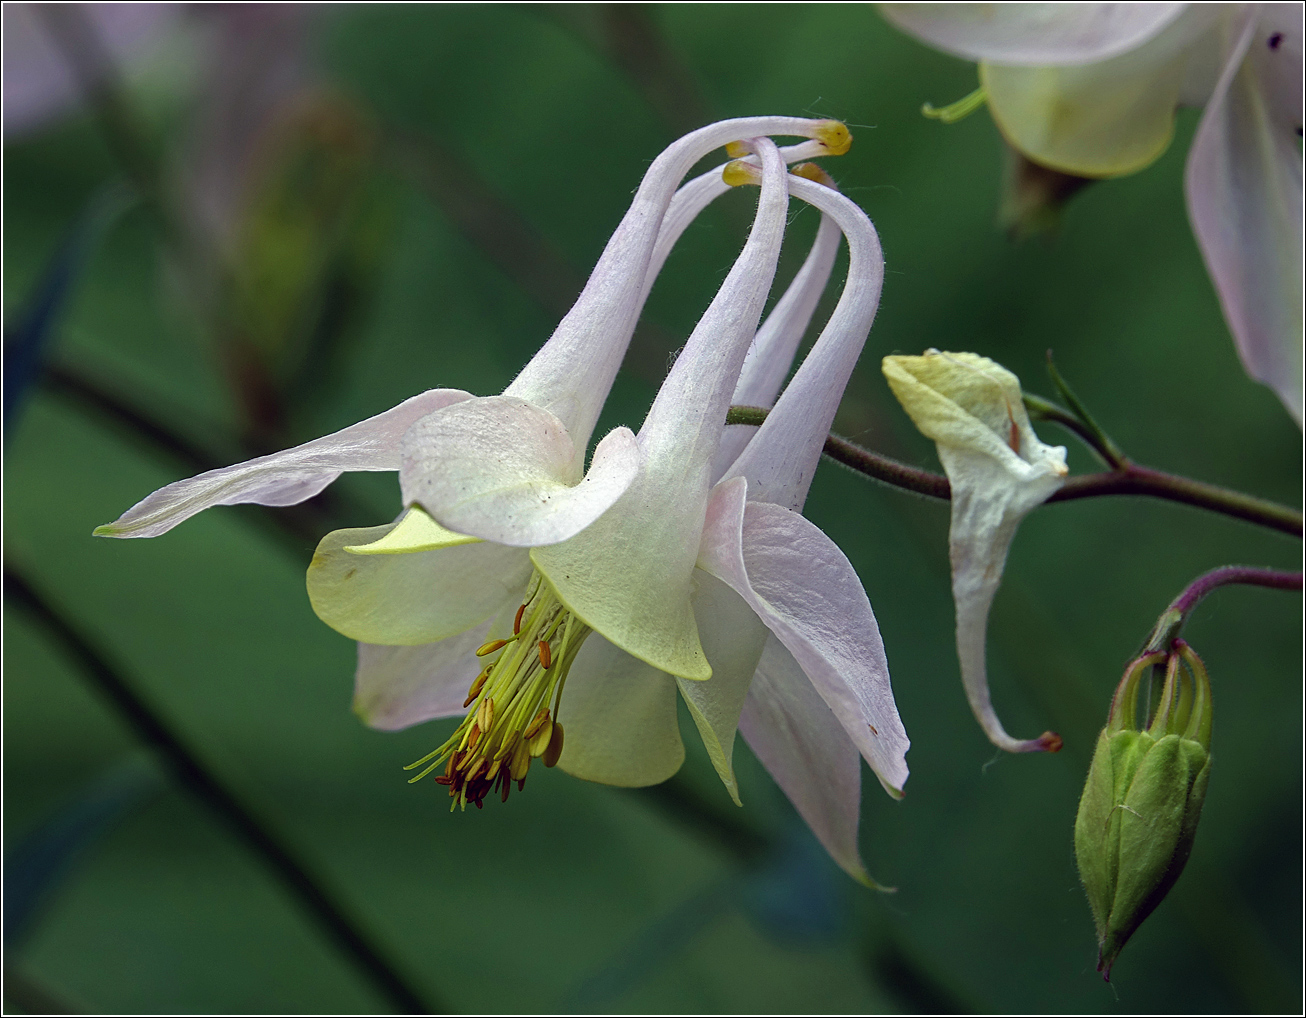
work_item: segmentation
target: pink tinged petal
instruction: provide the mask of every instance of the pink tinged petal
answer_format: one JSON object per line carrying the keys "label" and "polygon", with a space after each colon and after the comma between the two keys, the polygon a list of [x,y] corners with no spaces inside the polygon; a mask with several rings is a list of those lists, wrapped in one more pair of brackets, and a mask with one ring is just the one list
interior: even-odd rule
{"label": "pink tinged petal", "polygon": [[966,59],[1017,65],[1079,64],[1104,60],[1140,46],[1164,29],[1190,5],[1183,3],[885,3],[878,5],[885,17],[899,28],[944,51]]}
{"label": "pink tinged petal", "polygon": [[[1247,13],[1237,27],[1225,68],[1205,112],[1189,154],[1186,172],[1186,192],[1190,219],[1247,374],[1273,389],[1300,427],[1303,421],[1303,327],[1302,272],[1303,166],[1300,144],[1301,6],[1296,7],[1296,32],[1286,31],[1274,50],[1268,44],[1274,33]],[[1296,61],[1296,97],[1279,90],[1284,78],[1293,82],[1292,71],[1279,71],[1279,64]]]}
{"label": "pink tinged petal", "polygon": [[532,549],[532,559],[563,601],[584,622],[630,654],[670,674],[699,681],[710,676],[690,602],[694,566],[709,489],[711,467],[731,394],[774,274],[787,212],[786,170],[775,146],[765,138],[755,142],[763,157],[763,178],[757,218],[743,251],[690,338],[654,402],[638,438],[644,459],[638,477],[610,510],[570,541]]}
{"label": "pink tinged petal", "polygon": [[[731,401],[735,405],[770,407],[775,401],[792,365],[795,354],[829,279],[842,235],[839,225],[829,216],[823,215],[816,236],[805,262],[760,328],[747,355]],[[726,429],[716,456],[713,478],[718,478],[737,459],[756,432],[753,427],[733,426]]]}
{"label": "pink tinged petal", "polygon": [[786,117],[756,117],[722,121],[690,133],[669,146],[650,166],[630,207],[606,247],[577,302],[546,343],[505,392],[548,409],[562,421],[579,448],[585,448],[630,340],[644,299],[646,274],[663,219],[680,181],[700,158],[731,141],[757,136],[786,135],[826,140],[847,139],[847,130],[831,121]]}
{"label": "pink tinged petal", "polygon": [[834,860],[847,872],[862,883],[872,883],[859,857],[858,838],[861,786],[861,755],[828,705],[784,646],[773,634],[768,639],[739,718],[739,732]]}
{"label": "pink tinged petal", "polygon": [[454,545],[434,550],[395,554],[372,554],[347,551],[348,547],[361,548],[388,535],[398,524],[381,527],[335,531],[321,540],[307,572],[307,589],[314,610],[323,621],[346,636],[367,643],[413,646],[432,643],[466,631],[500,612],[519,595],[530,575],[529,557],[525,550],[482,542]]}
{"label": "pink tinged petal", "polygon": [[863,346],[877,309],[885,267],[877,233],[863,211],[846,197],[826,187],[798,177],[790,177],[790,193],[815,206],[837,223],[849,242],[849,272],[842,295],[825,329],[751,442],[725,475],[748,480],[750,499],[802,509],[840,399]]}
{"label": "pink tinged petal", "polygon": [[469,400],[426,417],[407,432],[402,445],[401,484],[404,504],[419,504],[445,527],[497,543],[522,547],[558,543],[580,532],[611,506],[629,486],[639,469],[640,453],[633,433],[623,427],[610,432],[596,447],[588,473],[582,478],[577,465],[580,455],[565,427],[551,412],[516,397],[502,396]]}
{"label": "pink tinged petal", "polygon": [[397,470],[400,465],[400,442],[405,432],[423,416],[472,397],[465,391],[435,388],[412,398],[387,411],[335,433],[287,450],[211,471],[167,485],[143,499],[113,523],[95,529],[96,536],[138,538],[159,536],[197,513],[212,506],[251,503],[278,506],[297,504],[319,493],[343,472]]}
{"label": "pink tinged petal", "polygon": [[746,484],[738,478],[720,483],[712,493],[698,565],[734,588],[787,648],[890,794],[899,798],[908,774],[904,756],[910,744],[894,703],[884,649],[871,607],[856,572],[838,547],[815,526],[793,511],[766,503],[745,502]]}
{"label": "pink tinged petal", "polygon": [[487,621],[470,630],[434,643],[411,646],[396,646],[359,643],[353,710],[370,727],[384,731],[397,731],[431,719],[465,714],[463,703],[483,664],[474,652],[487,641],[492,623]]}
{"label": "pink tinged petal", "polygon": [[712,677],[705,681],[678,679],[677,683],[716,770],[736,805],[742,805],[732,764],[732,750],[741,710],[767,637],[767,630],[755,613],[741,597],[716,577],[698,570],[695,574],[697,589],[694,596],[694,608],[703,649],[712,670]]}
{"label": "pink tinged petal", "polygon": [[628,655],[595,633],[589,636],[577,656],[566,681],[558,717],[564,728],[564,745],[558,766],[577,778],[623,787],[640,787],[660,783],[675,774],[685,758],[677,720],[675,681],[668,675]]}

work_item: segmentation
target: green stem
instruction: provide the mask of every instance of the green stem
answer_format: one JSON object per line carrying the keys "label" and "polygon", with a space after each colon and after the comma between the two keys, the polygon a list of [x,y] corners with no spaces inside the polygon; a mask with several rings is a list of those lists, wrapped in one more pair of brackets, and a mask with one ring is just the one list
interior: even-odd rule
{"label": "green stem", "polygon": [[[1048,499],[1049,503],[1112,495],[1131,495],[1151,497],[1177,502],[1240,519],[1300,538],[1303,532],[1303,518],[1301,512],[1268,500],[1141,466],[1126,460],[1122,469],[1073,477]],[[944,500],[950,499],[950,486],[946,477],[901,463],[831,434],[826,440],[824,451],[829,457],[871,478],[902,489]],[[730,408],[725,423],[760,426],[769,412],[763,408],[736,406]]]}

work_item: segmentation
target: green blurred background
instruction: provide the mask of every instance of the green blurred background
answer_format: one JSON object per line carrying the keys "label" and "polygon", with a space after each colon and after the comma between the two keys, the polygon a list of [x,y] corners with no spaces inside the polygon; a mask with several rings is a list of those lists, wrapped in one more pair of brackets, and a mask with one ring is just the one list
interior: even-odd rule
{"label": "green blurred background", "polygon": [[[1230,562],[1300,568],[1298,541],[1169,503],[1115,497],[1046,507],[1023,524],[994,610],[988,651],[995,704],[1014,735],[1059,730],[1067,746],[1058,756],[997,757],[972,719],[957,679],[946,550],[947,508],[823,464],[806,510],[858,568],[879,620],[911,749],[906,801],[892,802],[865,772],[862,855],[891,896],[858,887],[830,864],[741,739],[736,748],[744,810],[731,805],[685,715],[688,762],[669,790],[621,790],[547,773],[507,807],[451,816],[432,785],[407,786],[400,767],[442,741],[453,720],[388,735],[367,730],[349,713],[354,646],[313,617],[302,584],[316,534],[390,520],[399,508],[394,475],[348,476],[279,528],[262,509],[214,509],[155,541],[94,541],[89,533],[157,487],[202,468],[328,433],[434,385],[497,393],[541,343],[577,292],[650,160],[677,135],[713,119],[766,113],[843,118],[856,135],[852,152],[824,164],[878,226],[888,263],[882,306],[835,426],[867,446],[938,470],[936,457],[887,392],[878,359],[932,347],[988,354],[1046,395],[1045,349],[1107,429],[1137,461],[1300,505],[1302,436],[1273,395],[1243,374],[1186,220],[1181,171],[1197,114],[1183,113],[1170,152],[1141,175],[1094,185],[1072,200],[1056,235],[1015,244],[995,225],[1003,145],[985,112],[947,128],[918,114],[974,88],[974,66],[932,52],[889,28],[869,5],[344,7],[243,26],[217,10],[179,12],[135,70],[126,58],[118,135],[82,107],[6,142],[4,172],[5,330],[23,322],[53,262],[70,282],[50,321],[47,360],[6,430],[5,555],[322,879],[431,1007],[465,1012],[1296,1011],[1301,1005],[1301,603],[1295,595],[1237,587],[1211,597],[1186,633],[1210,668],[1216,698],[1215,765],[1194,855],[1175,891],[1127,946],[1108,987],[1095,972],[1094,930],[1075,870],[1070,830],[1091,748],[1123,666],[1167,601],[1200,572]],[[253,853],[156,765],[56,638],[20,607],[5,606],[5,905],[24,879],[41,892],[6,937],[12,989],[112,1012],[368,1012],[390,1007]],[[670,361],[733,262],[756,194],[729,193],[688,231],[660,279],[600,427],[640,421]],[[780,280],[800,264],[818,217],[795,203]],[[156,201],[120,202],[125,152]],[[1072,472],[1097,469],[1070,437],[1042,424],[1043,439],[1069,444]],[[58,254],[71,232],[87,236],[82,259]]]}

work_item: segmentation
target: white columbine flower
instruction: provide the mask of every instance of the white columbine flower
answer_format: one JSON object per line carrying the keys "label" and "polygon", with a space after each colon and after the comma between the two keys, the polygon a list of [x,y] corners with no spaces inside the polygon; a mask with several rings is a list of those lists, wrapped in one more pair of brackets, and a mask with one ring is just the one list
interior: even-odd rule
{"label": "white columbine flower", "polygon": [[936,442],[938,454],[951,485],[950,553],[956,611],[956,638],[964,688],[975,716],[994,745],[1011,752],[1058,750],[1062,740],[1052,732],[1031,740],[1016,740],[1007,734],[992,707],[987,682],[985,652],[987,619],[1015,532],[1022,518],[1064,484],[1067,473],[1064,448],[1044,445],[1033,432],[1023,402],[1019,380],[1014,374],[987,358],[970,353],[944,353],[931,349],[922,356],[891,356],[883,359],[883,370],[893,392],[922,433]]}
{"label": "white columbine flower", "polygon": [[1189,216],[1247,373],[1274,390],[1300,426],[1303,418],[1302,191],[1302,110],[1303,6],[1298,3],[1238,4],[1032,3],[1028,4],[882,4],[885,15],[895,24],[943,50],[979,62],[980,79],[991,113],[1006,139],[1033,162],[1082,177],[1109,177],[1135,172],[1154,162],[1171,141],[1176,106],[1206,106],[1185,168]]}

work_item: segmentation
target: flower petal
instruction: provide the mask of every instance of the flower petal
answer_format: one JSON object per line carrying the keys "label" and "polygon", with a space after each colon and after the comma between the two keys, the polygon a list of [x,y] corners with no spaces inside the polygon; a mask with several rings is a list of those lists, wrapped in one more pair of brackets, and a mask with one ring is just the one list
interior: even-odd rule
{"label": "flower petal", "polygon": [[408,399],[392,409],[327,436],[284,451],[215,470],[169,484],[143,499],[113,523],[95,529],[96,536],[139,538],[159,536],[200,511],[212,506],[248,503],[281,506],[299,503],[319,493],[343,472],[396,470],[400,467],[399,446],[404,433],[421,418],[437,410],[472,397],[462,390],[434,389]]}
{"label": "flower petal", "polygon": [[355,554],[344,550],[349,546],[365,546],[381,539],[398,527],[398,523],[381,527],[335,531],[322,539],[308,568],[307,585],[312,608],[324,622],[343,634],[361,642],[411,646],[432,643],[465,631],[490,618],[519,596],[530,575],[530,561],[524,550],[482,542],[404,554]]}
{"label": "flower petal", "polygon": [[821,531],[797,513],[776,505],[745,501],[747,486],[741,477],[720,483],[713,492],[699,556],[699,567],[721,579],[738,592],[791,653],[891,795],[899,797],[908,772],[904,757],[909,744],[894,703],[884,651],[875,617],[856,572],[838,547]]}
{"label": "flower petal", "polygon": [[418,503],[445,527],[501,544],[523,547],[557,543],[577,534],[611,506],[627,488],[638,471],[640,456],[633,432],[621,427],[608,434],[596,447],[588,474],[580,477],[580,456],[564,426],[553,414],[520,398],[504,396],[470,400],[423,419],[403,438],[401,484],[405,504]]}
{"label": "flower petal", "polygon": [[594,632],[579,652],[566,681],[558,718],[566,733],[559,766],[569,774],[587,780],[624,787],[640,787],[660,783],[675,774],[685,759],[678,727],[675,684],[671,677],[621,651]]}
{"label": "flower petal", "polygon": [[481,662],[474,653],[488,638],[493,621],[487,621],[462,633],[434,643],[409,646],[395,646],[359,643],[353,710],[371,728],[386,731],[397,731],[434,718],[461,715],[469,687],[480,671]]}
{"label": "flower petal", "polygon": [[1186,172],[1186,190],[1190,219],[1247,374],[1274,390],[1300,427],[1303,421],[1302,189],[1303,167],[1299,134],[1301,127],[1301,32],[1299,8],[1294,11],[1296,54],[1284,34],[1274,50],[1267,45],[1268,28],[1249,16],[1233,40],[1223,72],[1205,112],[1189,154]]}
{"label": "flower petal", "polygon": [[769,635],[739,719],[739,732],[828,852],[845,871],[863,883],[871,882],[859,856],[858,837],[861,787],[860,754],[839,721],[785,647],[774,635]]}
{"label": "flower petal", "polygon": [[677,680],[680,691],[687,704],[714,766],[735,803],[742,806],[732,765],[733,744],[742,706],[767,637],[767,630],[755,613],[739,595],[714,576],[699,570],[695,574],[696,587],[694,606],[702,646],[712,670],[712,677],[706,681]]}
{"label": "flower petal", "polygon": [[439,525],[419,506],[414,506],[406,512],[396,525],[380,538],[367,544],[345,546],[344,551],[357,555],[382,554],[404,554],[480,542],[480,538],[453,532]]}
{"label": "flower petal", "polygon": [[967,59],[1026,65],[1087,63],[1101,61],[1139,46],[1159,33],[1190,5],[1182,3],[883,3],[878,5],[885,17],[896,26],[942,50]]}

